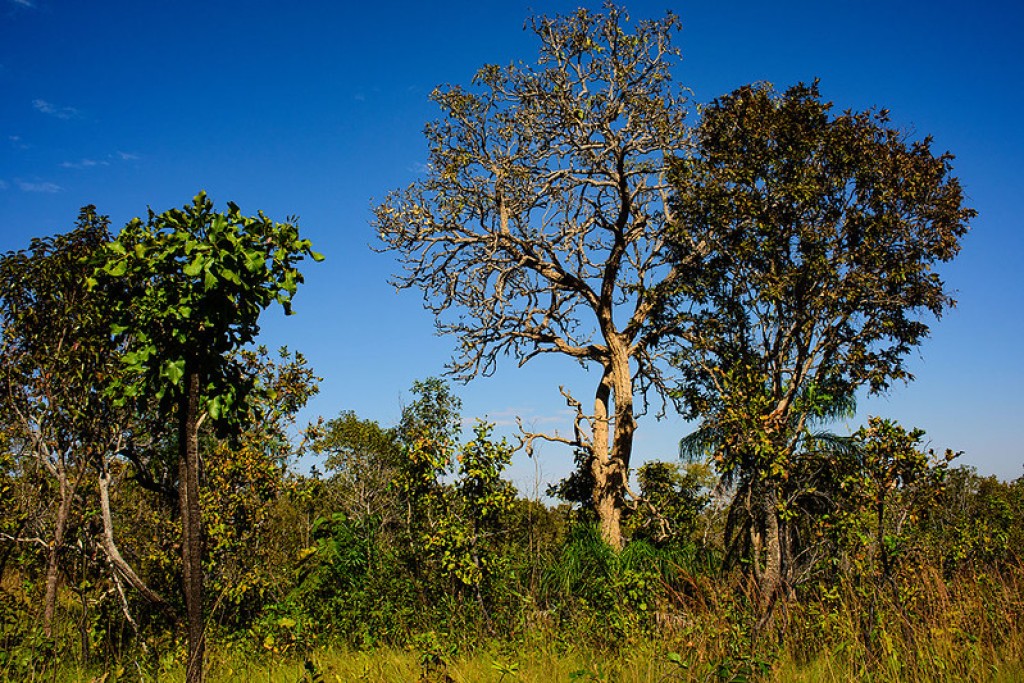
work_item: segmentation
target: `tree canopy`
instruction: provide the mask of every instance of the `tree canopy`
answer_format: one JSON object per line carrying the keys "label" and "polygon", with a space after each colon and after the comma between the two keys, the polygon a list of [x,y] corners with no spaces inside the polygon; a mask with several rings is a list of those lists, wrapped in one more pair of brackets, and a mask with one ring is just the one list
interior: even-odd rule
{"label": "tree canopy", "polygon": [[635,424],[634,393],[662,387],[656,331],[651,329],[651,314],[659,291],[674,282],[681,269],[669,263],[665,246],[668,161],[686,149],[685,92],[672,81],[670,67],[678,55],[671,39],[680,22],[670,13],[662,20],[637,22],[631,34],[626,11],[609,4],[603,14],[582,10],[566,16],[535,18],[529,25],[541,42],[536,64],[488,65],[479,70],[470,87],[442,86],[431,95],[445,117],[426,126],[430,158],[425,177],[404,190],[391,193],[377,208],[375,225],[383,250],[394,252],[405,270],[392,280],[397,287],[422,289],[426,307],[436,316],[439,331],[456,337],[458,348],[450,368],[460,380],[493,372],[500,356],[509,355],[522,364],[541,354],[559,354],[601,369],[591,411],[569,396],[578,413],[575,436],[555,439],[585,450],[596,486],[593,495],[606,540],[618,547]]}

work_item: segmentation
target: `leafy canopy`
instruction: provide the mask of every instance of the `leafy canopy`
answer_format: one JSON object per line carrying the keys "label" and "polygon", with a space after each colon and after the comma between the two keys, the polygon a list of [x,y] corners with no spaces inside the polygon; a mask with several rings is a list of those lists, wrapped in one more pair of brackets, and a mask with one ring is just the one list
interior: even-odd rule
{"label": "leafy canopy", "polygon": [[228,360],[230,353],[252,342],[259,332],[258,317],[275,300],[290,314],[292,298],[303,279],[295,264],[308,256],[319,262],[323,257],[312,250],[310,240],[300,238],[297,226],[293,222],[277,223],[260,212],[256,217],[243,216],[238,206],[229,202],[227,212],[215,212],[213,202],[201,191],[190,205],[156,214],[150,209],[147,220],[133,219],[107,247],[94,279],[121,278],[128,284],[129,294],[114,304],[112,334],[125,339],[129,348],[123,359],[128,377],[113,388],[123,401],[151,394],[162,400],[174,399],[184,390],[182,379],[188,370],[200,373],[205,409],[215,421],[225,417],[236,400],[236,390],[247,385],[239,365]]}
{"label": "leafy canopy", "polygon": [[[696,134],[694,154],[678,162],[673,177],[675,221],[671,235],[679,263],[695,264],[689,277],[681,278],[676,304],[687,313],[680,331],[685,343],[678,360],[684,376],[681,392],[691,414],[720,435],[724,468],[755,467],[782,477],[809,420],[825,418],[849,401],[859,386],[882,392],[894,380],[912,379],[903,359],[929,334],[926,316],[938,317],[954,303],[934,267],[955,257],[973,211],[964,207],[961,185],[951,174],[951,154],[932,154],[930,137],[915,142],[890,125],[886,111],[832,113],[815,84],[794,86],[780,96],[767,84],[743,87],[707,106]],[[703,258],[692,245],[702,245]]]}

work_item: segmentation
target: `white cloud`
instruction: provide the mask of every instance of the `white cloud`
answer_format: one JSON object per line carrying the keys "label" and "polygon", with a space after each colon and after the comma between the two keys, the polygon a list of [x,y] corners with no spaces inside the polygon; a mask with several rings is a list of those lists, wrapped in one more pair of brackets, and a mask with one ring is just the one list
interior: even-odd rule
{"label": "white cloud", "polygon": [[9,0],[12,2],[23,7],[30,8],[34,8],[36,3],[32,0]]}
{"label": "white cloud", "polygon": [[5,190],[9,187],[7,182],[1,179],[0,180],[0,190]]}
{"label": "white cloud", "polygon": [[13,148],[20,150],[25,150],[29,149],[29,145],[25,143],[21,137],[17,135],[12,135],[8,137],[8,138]]}
{"label": "white cloud", "polygon": [[20,190],[24,192],[43,193],[57,193],[63,191],[63,188],[56,184],[51,182],[28,182],[18,180],[17,184]]}
{"label": "white cloud", "polygon": [[61,168],[76,169],[83,169],[92,168],[98,166],[109,166],[109,162],[105,161],[98,161],[90,159],[83,159],[77,162],[66,161],[60,164]]}
{"label": "white cloud", "polygon": [[120,151],[116,153],[120,160],[125,161],[137,160],[140,158],[137,154]]}
{"label": "white cloud", "polygon": [[43,99],[35,99],[32,103],[33,107],[38,111],[45,114],[53,116],[60,119],[66,120],[77,117],[79,113],[78,110],[72,107],[59,107]]}

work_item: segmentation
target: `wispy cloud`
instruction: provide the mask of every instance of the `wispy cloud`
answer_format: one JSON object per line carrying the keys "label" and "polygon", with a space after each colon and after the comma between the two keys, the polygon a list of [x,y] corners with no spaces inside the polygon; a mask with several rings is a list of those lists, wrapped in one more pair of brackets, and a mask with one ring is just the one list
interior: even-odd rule
{"label": "wispy cloud", "polygon": [[[486,419],[499,427],[516,427],[520,419],[528,431],[535,431],[546,425],[571,429],[574,415],[571,410],[564,408],[559,410],[552,414],[538,414],[533,407],[508,407],[502,410],[486,414]],[[473,420],[468,420],[465,426],[472,424]]]}
{"label": "wispy cloud", "polygon": [[117,151],[117,156],[120,160],[125,161],[129,161],[136,160],[140,159],[139,155],[132,153],[120,151]]}
{"label": "wispy cloud", "polygon": [[79,111],[72,107],[60,107],[42,99],[35,99],[32,103],[33,107],[38,111],[44,114],[50,115],[60,119],[66,120],[75,118],[79,115]]}
{"label": "wispy cloud", "polygon": [[29,8],[34,8],[36,3],[32,0],[9,0],[14,4],[24,7]]}
{"label": "wispy cloud", "polygon": [[98,161],[91,159],[83,159],[77,162],[65,161],[60,164],[61,168],[76,169],[86,169],[101,166],[109,166],[109,162],[105,161]]}
{"label": "wispy cloud", "polygon": [[16,135],[12,135],[8,137],[8,138],[13,148],[20,150],[27,150],[30,146],[26,143],[23,140],[20,136]]}
{"label": "wispy cloud", "polygon": [[24,192],[39,193],[57,193],[63,191],[63,187],[51,182],[28,182],[18,180],[17,184],[20,190]]}
{"label": "wispy cloud", "polygon": [[5,190],[7,190],[9,186],[7,182],[4,180],[0,179],[0,191]]}

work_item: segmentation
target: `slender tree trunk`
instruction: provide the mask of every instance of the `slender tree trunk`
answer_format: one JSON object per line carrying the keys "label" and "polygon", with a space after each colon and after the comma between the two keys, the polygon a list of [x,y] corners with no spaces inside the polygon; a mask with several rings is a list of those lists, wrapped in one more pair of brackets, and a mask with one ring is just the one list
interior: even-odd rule
{"label": "slender tree trunk", "polygon": [[148,600],[153,603],[173,619],[177,619],[174,609],[159,595],[151,590],[124,559],[119,550],[114,539],[109,491],[110,483],[110,476],[105,463],[99,463],[98,485],[103,532],[101,545],[115,571],[125,578],[131,586],[137,590]]}
{"label": "slender tree trunk", "polygon": [[56,608],[56,600],[59,577],[59,555],[64,543],[64,537],[73,499],[73,490],[67,479],[66,471],[61,470],[59,474],[59,484],[60,500],[56,518],[52,543],[48,550],[43,622],[44,631],[47,637],[52,636],[52,625]]}
{"label": "slender tree trunk", "polygon": [[180,466],[179,496],[182,530],[182,550],[183,574],[187,619],[188,645],[188,660],[186,670],[186,683],[202,683],[205,645],[202,593],[203,588],[201,522],[199,496],[199,455],[198,451],[199,399],[199,376],[195,368],[189,367],[185,376],[186,390],[183,394],[179,408],[179,448]]}
{"label": "slender tree trunk", "polygon": [[890,560],[887,548],[885,542],[885,526],[884,521],[885,517],[884,513],[885,509],[885,490],[884,485],[880,488],[876,498],[876,541],[878,549],[878,553],[881,576],[884,582],[889,579],[891,574]]}

